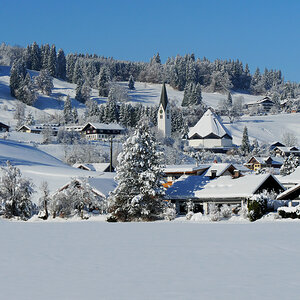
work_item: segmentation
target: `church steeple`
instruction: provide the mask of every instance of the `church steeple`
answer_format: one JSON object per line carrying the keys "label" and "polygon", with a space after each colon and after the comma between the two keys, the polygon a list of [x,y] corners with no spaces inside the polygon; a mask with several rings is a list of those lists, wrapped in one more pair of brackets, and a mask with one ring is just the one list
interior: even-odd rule
{"label": "church steeple", "polygon": [[162,104],[164,110],[166,110],[167,104],[168,104],[168,100],[166,88],[165,83],[163,83],[161,95],[160,102],[160,104]]}
{"label": "church steeple", "polygon": [[168,100],[166,88],[165,83],[164,83],[162,87],[162,90],[160,100],[158,113],[157,117],[158,129],[164,137],[170,137],[171,135],[171,111],[170,106]]}

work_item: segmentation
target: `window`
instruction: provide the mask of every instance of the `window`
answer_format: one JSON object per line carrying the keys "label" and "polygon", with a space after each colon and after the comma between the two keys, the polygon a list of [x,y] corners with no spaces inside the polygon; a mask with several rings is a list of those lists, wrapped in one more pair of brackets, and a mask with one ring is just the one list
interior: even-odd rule
{"label": "window", "polygon": [[167,115],[167,119],[169,119],[169,115]]}
{"label": "window", "polygon": [[164,118],[163,117],[162,113],[160,116],[160,119]]}

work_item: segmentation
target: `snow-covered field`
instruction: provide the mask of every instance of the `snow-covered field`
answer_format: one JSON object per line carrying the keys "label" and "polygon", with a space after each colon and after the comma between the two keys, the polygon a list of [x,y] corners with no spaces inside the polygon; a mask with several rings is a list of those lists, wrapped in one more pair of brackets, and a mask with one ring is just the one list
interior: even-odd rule
{"label": "snow-covered field", "polygon": [[75,222],[14,222],[1,220],[0,274],[1,290],[1,299],[131,299],[255,299],[299,299],[299,286],[300,266],[299,259],[300,243],[298,238],[299,222],[285,222],[232,224],[218,223],[209,224],[199,223],[160,222],[150,223],[127,223],[117,224],[87,221]]}

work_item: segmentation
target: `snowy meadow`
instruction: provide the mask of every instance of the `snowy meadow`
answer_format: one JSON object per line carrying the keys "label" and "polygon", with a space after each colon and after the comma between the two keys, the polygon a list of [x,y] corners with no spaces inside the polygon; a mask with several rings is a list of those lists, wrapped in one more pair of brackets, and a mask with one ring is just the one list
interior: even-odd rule
{"label": "snowy meadow", "polygon": [[167,299],[298,299],[298,279],[300,274],[299,261],[296,257],[300,249],[300,243],[296,238],[298,231],[298,222],[285,222],[225,223],[159,222],[145,223],[113,223],[86,221],[82,222],[22,222],[6,221],[1,219],[1,274],[1,299]]}

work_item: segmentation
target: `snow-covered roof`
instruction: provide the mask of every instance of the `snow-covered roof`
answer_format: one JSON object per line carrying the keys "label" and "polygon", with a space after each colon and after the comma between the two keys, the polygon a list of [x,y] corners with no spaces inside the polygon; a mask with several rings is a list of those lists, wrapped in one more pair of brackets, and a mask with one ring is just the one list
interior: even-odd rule
{"label": "snow-covered roof", "polygon": [[182,175],[179,179],[175,181],[173,185],[166,190],[166,198],[171,199],[180,199],[195,198],[194,192],[204,187],[208,182],[212,180],[210,177],[206,176],[202,175],[198,176],[188,175]]}
{"label": "snow-covered roof", "polygon": [[201,170],[204,170],[209,168],[209,165],[205,164],[197,165],[199,166],[192,164],[186,164],[184,165],[166,165],[166,166],[163,170],[164,173],[180,173],[193,172]]}
{"label": "snow-covered roof", "polygon": [[215,179],[209,182],[205,187],[195,191],[195,197],[203,199],[226,198],[236,198],[243,197],[247,198],[256,193],[256,192],[260,187],[269,177],[273,177],[273,178],[284,191],[284,188],[277,179],[273,175],[269,174],[265,174],[257,175],[253,174],[233,179],[228,176],[222,176]]}
{"label": "snow-covered roof", "polygon": [[295,171],[292,173],[288,175],[284,176],[278,176],[279,181],[286,184],[291,183],[296,184],[300,183],[300,167],[297,167]]}
{"label": "snow-covered roof", "polygon": [[125,130],[121,125],[114,123],[108,123],[110,124],[102,123],[92,122],[88,122],[84,127],[83,125],[83,129],[88,125],[90,124],[92,126],[96,129],[105,130]]}
{"label": "snow-covered roof", "polygon": [[300,150],[296,147],[282,147],[278,146],[274,149],[276,152],[276,148],[277,149],[283,152],[291,152],[295,151],[296,152]]}
{"label": "snow-covered roof", "polygon": [[218,177],[222,175],[230,166],[233,166],[229,163],[216,163],[212,164],[208,170],[207,169],[206,176],[210,176],[212,175],[212,171],[216,171],[216,176]]}
{"label": "snow-covered roof", "polygon": [[277,198],[278,200],[282,200],[283,199],[290,194],[300,189],[300,183],[286,190],[278,195]]}
{"label": "snow-covered roof", "polygon": [[77,163],[72,166],[76,168],[81,168],[86,169],[90,171],[103,172],[110,166],[110,163],[91,163],[83,164]]}
{"label": "snow-covered roof", "polygon": [[210,109],[208,109],[194,127],[190,128],[190,130],[188,134],[189,139],[190,138],[196,134],[200,136],[202,138],[204,138],[212,134],[216,136],[221,138],[227,135],[231,138],[231,134],[229,131],[222,123],[217,115]]}

